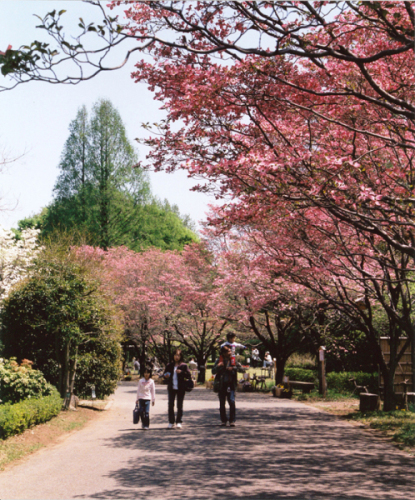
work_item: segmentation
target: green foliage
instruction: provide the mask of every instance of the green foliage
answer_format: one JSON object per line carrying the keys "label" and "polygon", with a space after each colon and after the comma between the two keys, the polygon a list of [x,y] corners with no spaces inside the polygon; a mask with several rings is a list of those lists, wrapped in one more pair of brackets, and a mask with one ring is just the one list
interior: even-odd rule
{"label": "green foliage", "polygon": [[[367,386],[369,392],[376,392],[378,389],[378,373],[352,372],[342,372],[338,373],[334,372],[326,373],[327,388],[339,394],[346,393],[348,394],[354,391],[355,387],[354,382],[350,379],[355,378],[357,385]],[[290,380],[296,381],[313,382],[318,386],[318,372],[315,370],[301,368],[287,367],[284,372],[285,375],[289,377]]]}
{"label": "green foliage", "polygon": [[111,395],[114,391],[120,378],[122,369],[121,362],[121,346],[119,342],[112,338],[102,336],[90,340],[88,343],[80,347],[80,351],[78,356],[77,373],[75,381],[75,392],[78,396],[87,398],[91,396],[91,386],[94,385],[97,398],[102,399],[107,396]]}
{"label": "green foliage", "polygon": [[367,386],[369,392],[377,392],[378,388],[378,373],[352,372],[343,372],[339,373],[331,372],[326,375],[327,384],[328,388],[341,392],[352,392],[355,388],[352,378],[356,379],[356,384],[362,386]]}
{"label": "green foliage", "polygon": [[305,354],[293,353],[287,361],[286,366],[292,368],[300,368],[310,370],[315,370],[316,366],[316,361],[315,356],[309,354]]}
{"label": "green foliage", "polygon": [[284,375],[288,376],[290,380],[297,381],[312,382],[316,382],[317,378],[317,372],[314,370],[306,369],[302,368],[286,367],[284,373]]}
{"label": "green foliage", "polygon": [[78,110],[76,118],[69,126],[69,136],[65,144],[59,166],[60,174],[55,186],[55,200],[40,214],[19,222],[19,225],[35,224],[41,228],[43,238],[57,231],[77,231],[85,236],[85,244],[106,248],[123,245],[133,250],[139,251],[151,247],[174,250],[182,250],[185,245],[198,240],[187,217],[182,218],[176,207],[159,201],[152,197],[147,173],[137,166],[137,157],[133,147],[127,138],[124,125],[118,112],[108,100],[100,100],[94,106],[90,120],[85,106]]}
{"label": "green foliage", "polygon": [[43,208],[39,213],[25,218],[19,221],[18,222],[18,228],[12,230],[15,234],[17,239],[20,239],[21,232],[27,229],[36,229],[41,230],[44,225],[48,212],[48,208]]}
{"label": "green foliage", "polygon": [[46,380],[43,375],[39,370],[35,370],[31,368],[31,362],[25,359],[20,366],[16,361],[16,358],[10,358],[12,359],[0,361],[0,399],[2,403],[16,403],[22,400],[51,395],[56,389],[50,384]]}
{"label": "green foliage", "polygon": [[[121,331],[117,313],[100,288],[100,284],[97,278],[98,269],[84,267],[89,263],[78,262],[71,252],[66,249],[54,250],[46,248],[39,259],[33,276],[19,284],[4,302],[1,315],[2,327],[1,335],[5,357],[28,358],[34,361],[34,366],[42,371],[47,381],[58,387],[63,396],[65,389],[66,372],[76,363],[78,356],[81,368],[86,373],[83,358],[88,353],[99,356],[105,374],[90,372],[89,384],[101,384],[100,377],[104,376],[102,383],[102,393],[107,393],[118,378],[120,355],[120,348],[119,344]],[[113,364],[114,368],[109,369],[108,364]],[[67,255],[58,255],[65,251]]]}
{"label": "green foliage", "polygon": [[46,422],[58,414],[62,408],[62,400],[57,390],[53,388],[52,393],[48,396],[25,400],[15,404],[7,403],[0,406],[0,438],[4,439],[10,436],[21,433],[26,429],[34,425]]}

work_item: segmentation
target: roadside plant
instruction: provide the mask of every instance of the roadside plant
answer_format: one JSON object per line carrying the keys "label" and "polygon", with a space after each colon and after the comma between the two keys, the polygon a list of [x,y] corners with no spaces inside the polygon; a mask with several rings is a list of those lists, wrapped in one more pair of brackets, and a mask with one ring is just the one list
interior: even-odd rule
{"label": "roadside plant", "polygon": [[[35,367],[43,371],[46,379],[57,387],[62,397],[66,397],[74,392],[78,362],[87,353],[97,353],[100,349],[100,345],[106,342],[111,344],[110,363],[114,363],[115,367],[111,375],[112,389],[118,377],[119,369],[121,330],[117,311],[101,288],[99,266],[95,263],[79,257],[73,249],[68,249],[68,242],[62,241],[60,246],[56,243],[47,245],[38,258],[32,275],[17,286],[4,302],[1,318],[2,325],[1,336],[5,356],[14,357],[18,359],[29,358],[33,361]],[[94,385],[97,380],[92,377],[89,382]]]}
{"label": "roadside plant", "polygon": [[21,364],[17,363],[16,358],[0,359],[0,397],[1,403],[16,403],[23,400],[51,395],[55,388],[51,384],[47,382],[42,372],[32,368],[32,362],[26,359],[22,360]]}

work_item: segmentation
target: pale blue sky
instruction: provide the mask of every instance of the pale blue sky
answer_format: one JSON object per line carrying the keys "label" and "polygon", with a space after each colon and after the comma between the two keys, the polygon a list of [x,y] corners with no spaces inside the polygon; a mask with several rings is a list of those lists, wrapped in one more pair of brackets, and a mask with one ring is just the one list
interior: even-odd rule
{"label": "pale blue sky", "polygon": [[[127,66],[120,70],[103,74],[87,82],[72,86],[32,82],[19,86],[11,91],[0,93],[0,152],[9,158],[23,156],[11,164],[0,173],[0,225],[7,228],[15,227],[18,220],[37,212],[52,200],[52,190],[57,177],[60,155],[67,136],[69,123],[75,118],[77,110],[84,103],[89,110],[97,98],[109,98],[119,111],[125,124],[129,138],[143,137],[145,133],[139,125],[143,122],[154,122],[164,117],[159,108],[161,104],[153,101],[152,95],[143,84],[135,84],[129,76],[138,55]],[[39,21],[32,14],[44,15],[54,9],[66,9],[64,26],[68,26],[67,33],[71,32],[70,27],[76,26],[79,17],[93,22],[95,9],[78,1],[0,0],[0,50],[5,50],[9,44],[17,48],[36,39],[48,41],[43,31],[35,28]],[[173,174],[151,173],[152,191],[161,199],[167,198],[170,202],[178,205],[181,213],[188,214],[196,222],[204,219],[208,203],[214,203],[214,198],[204,194],[191,192],[189,188],[197,182],[188,179],[185,171]],[[145,156],[145,148],[137,147],[141,161]]]}

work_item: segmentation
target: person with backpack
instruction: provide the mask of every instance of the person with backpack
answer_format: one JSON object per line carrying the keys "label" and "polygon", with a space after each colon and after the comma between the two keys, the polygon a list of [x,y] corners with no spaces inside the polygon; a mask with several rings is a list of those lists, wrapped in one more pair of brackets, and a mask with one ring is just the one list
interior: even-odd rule
{"label": "person with backpack", "polygon": [[[183,403],[186,390],[186,381],[191,379],[191,374],[187,365],[183,360],[183,355],[181,349],[176,349],[173,357],[174,361],[166,366],[163,376],[167,381],[168,387],[168,416],[169,420],[168,429],[172,429],[176,422],[176,427],[180,429],[182,427],[183,409]],[[174,404],[177,397],[177,414],[175,418]]]}
{"label": "person with backpack", "polygon": [[[226,427],[229,421],[229,426],[234,427],[236,419],[236,412],[235,395],[237,383],[237,372],[241,367],[241,365],[232,359],[232,348],[227,345],[223,345],[220,350],[220,356],[216,361],[212,371],[215,376],[215,381],[218,385],[218,394],[220,406],[220,412],[221,426]],[[227,400],[230,408],[229,419],[227,418],[226,405]]]}

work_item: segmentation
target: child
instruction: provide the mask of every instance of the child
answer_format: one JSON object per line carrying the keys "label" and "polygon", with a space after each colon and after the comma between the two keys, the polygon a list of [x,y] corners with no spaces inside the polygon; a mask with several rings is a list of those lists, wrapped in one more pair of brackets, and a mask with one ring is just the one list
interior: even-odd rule
{"label": "child", "polygon": [[[231,365],[235,367],[236,361],[235,363],[236,348],[239,348],[246,349],[246,346],[243,345],[236,342],[235,343],[236,334],[233,332],[229,332],[227,335],[227,341],[220,346],[221,349],[224,345],[230,347],[231,351]],[[222,355],[219,359],[219,362],[223,362],[223,360]]]}
{"label": "child", "polygon": [[144,378],[139,379],[136,400],[136,404],[139,404],[140,413],[142,422],[142,427],[144,430],[148,430],[150,421],[149,417],[150,409],[150,400],[153,407],[155,403],[155,385],[152,379],[152,370],[146,367],[144,371]]}

